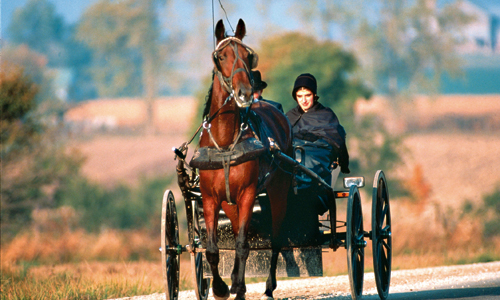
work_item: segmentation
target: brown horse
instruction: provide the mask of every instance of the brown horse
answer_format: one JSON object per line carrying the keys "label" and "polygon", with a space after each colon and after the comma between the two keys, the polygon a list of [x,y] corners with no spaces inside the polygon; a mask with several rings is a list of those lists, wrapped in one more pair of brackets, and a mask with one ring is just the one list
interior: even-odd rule
{"label": "brown horse", "polygon": [[[199,174],[204,214],[207,230],[207,245],[206,254],[213,276],[213,294],[216,299],[228,299],[229,293],[236,294],[235,299],[243,299],[246,291],[245,280],[245,268],[250,249],[247,235],[258,188],[259,174],[269,174],[264,183],[270,202],[272,221],[272,234],[271,238],[272,250],[271,268],[266,286],[265,296],[272,297],[272,293],[276,286],[276,267],[281,244],[278,237],[286,209],[287,194],[291,181],[291,175],[262,156],[249,160],[226,169],[200,170]],[[246,118],[243,112],[248,105],[259,116],[273,141],[284,153],[290,155],[292,150],[290,124],[285,115],[267,103],[253,101],[250,70],[257,65],[257,54],[241,42],[246,32],[245,23],[240,19],[234,36],[226,36],[222,19],[217,23],[215,32],[217,43],[213,56],[215,67],[211,96],[206,103],[209,108],[209,124],[205,123],[199,147],[214,147],[222,153],[230,148],[239,141],[253,136],[251,131],[242,126]],[[235,238],[235,262],[231,275],[232,285],[230,290],[219,274],[218,268],[219,258],[219,249],[217,243],[217,228],[219,213],[221,207],[230,220]]]}

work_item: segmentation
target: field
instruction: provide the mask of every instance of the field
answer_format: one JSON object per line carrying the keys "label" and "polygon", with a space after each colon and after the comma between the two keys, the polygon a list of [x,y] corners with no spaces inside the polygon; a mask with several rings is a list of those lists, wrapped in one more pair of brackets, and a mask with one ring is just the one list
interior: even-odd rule
{"label": "field", "polygon": [[[500,186],[500,138],[497,121],[500,115],[500,95],[481,100],[469,99],[472,104],[466,105],[467,99],[462,97],[454,107],[449,98],[419,106],[418,113],[406,118],[402,126],[401,119],[386,117],[389,126],[405,132],[404,145],[407,150],[404,154],[404,163],[393,173],[385,175],[389,177],[397,177],[419,189],[422,197],[415,201],[396,199],[391,203],[393,224],[394,254],[393,269],[405,269],[481,261],[499,260],[500,239],[494,239],[483,245],[481,220],[465,214],[464,204],[469,203],[476,208],[482,204],[483,196]],[[135,116],[141,120],[140,105],[111,111],[121,115],[93,117],[92,108],[73,112],[72,119],[80,131],[75,135],[69,146],[78,150],[87,158],[82,170],[86,177],[105,186],[111,186],[121,183],[135,185],[142,177],[171,174],[176,170],[171,149],[190,138],[193,118],[188,112],[194,111],[194,99],[171,99],[162,101],[162,111],[158,110],[155,120],[156,134],[142,135],[139,121],[133,118],[127,121],[125,116]],[[23,285],[36,284],[38,290],[47,290],[46,294],[55,293],[59,285],[69,286],[74,285],[74,290],[63,290],[58,298],[79,299],[83,295],[88,299],[99,299],[159,292],[163,292],[159,254],[157,259],[152,261],[127,261],[119,257],[110,257],[108,262],[97,262],[90,256],[80,253],[80,263],[18,264],[5,268],[6,249],[2,249],[2,297],[23,294]],[[325,275],[346,274],[345,250],[340,249],[336,252],[324,255]],[[191,271],[187,255],[181,266],[181,289],[192,288]],[[367,178],[367,185],[362,194],[365,221],[369,224],[371,207],[369,194],[372,178]],[[77,236],[74,248],[82,249],[96,243],[99,237]],[[183,208],[179,189],[175,183],[170,187],[178,201],[177,210]],[[159,227],[157,240],[143,240],[137,243],[148,243],[148,248],[155,249],[159,246]],[[21,253],[32,246],[27,242],[13,249],[11,253]],[[107,248],[116,250],[128,247],[121,237],[121,244],[117,242]],[[383,113],[380,107],[376,105],[365,109]],[[102,108],[110,103],[97,103],[101,108],[94,111],[107,111]],[[372,263],[368,258],[365,263],[368,272]],[[101,129],[89,128],[90,124],[98,124]],[[477,127],[463,128],[464,124],[473,124]],[[161,206],[161,194],[158,198],[158,210]],[[36,294],[30,294],[24,290],[27,299]],[[117,240],[107,237],[99,240]],[[181,231],[181,237],[188,235]],[[411,114],[411,110],[401,109]],[[191,145],[190,154],[195,146]]]}

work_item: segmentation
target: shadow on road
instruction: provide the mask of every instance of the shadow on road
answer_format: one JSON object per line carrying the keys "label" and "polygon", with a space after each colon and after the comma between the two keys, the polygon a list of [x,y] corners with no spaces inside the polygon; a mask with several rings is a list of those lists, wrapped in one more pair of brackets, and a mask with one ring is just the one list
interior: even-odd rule
{"label": "shadow on road", "polygon": [[[390,295],[389,299],[410,299],[417,300],[448,299],[500,299],[500,287],[479,287],[477,288],[446,289],[433,290],[429,291],[422,291],[402,293],[396,293]],[[378,297],[373,298],[378,300]]]}
{"label": "shadow on road", "polygon": [[[487,300],[500,299],[500,278],[493,280],[479,283],[463,288],[449,287],[444,287],[440,286],[433,290],[416,291],[396,293],[390,293],[388,300],[400,300],[404,299],[421,300],[448,299],[473,300]],[[363,297],[364,300],[372,300],[379,299],[378,295],[368,295]]]}

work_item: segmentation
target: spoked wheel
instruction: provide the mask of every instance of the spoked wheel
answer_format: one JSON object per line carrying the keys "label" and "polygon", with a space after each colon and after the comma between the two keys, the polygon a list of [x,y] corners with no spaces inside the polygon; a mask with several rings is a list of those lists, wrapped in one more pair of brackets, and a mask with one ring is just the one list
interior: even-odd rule
{"label": "spoked wheel", "polygon": [[180,266],[178,245],[179,247],[179,230],[174,197],[170,190],[166,190],[164,194],[162,207],[161,230],[161,246],[162,268],[166,300],[177,300],[179,291],[179,273]]}
{"label": "spoked wheel", "polygon": [[372,240],[373,250],[374,272],[378,294],[381,299],[384,300],[388,297],[391,273],[392,249],[392,237],[391,216],[389,198],[389,194],[386,179],[383,171],[379,170],[375,176],[373,185],[372,206]]}
{"label": "spoked wheel", "polygon": [[366,245],[364,238],[362,210],[358,187],[354,185],[350,187],[347,210],[346,239],[347,257],[347,261],[349,277],[352,299],[360,299],[362,295],[364,274],[364,249]]}
{"label": "spoked wheel", "polygon": [[202,253],[196,251],[201,242],[200,240],[201,236],[201,229],[199,219],[199,213],[197,205],[195,200],[193,206],[193,235],[193,244],[195,248],[195,252],[191,252],[191,265],[194,272],[194,276],[195,292],[197,300],[205,300],[208,298],[210,285],[210,278],[204,278],[203,267],[203,260]]}

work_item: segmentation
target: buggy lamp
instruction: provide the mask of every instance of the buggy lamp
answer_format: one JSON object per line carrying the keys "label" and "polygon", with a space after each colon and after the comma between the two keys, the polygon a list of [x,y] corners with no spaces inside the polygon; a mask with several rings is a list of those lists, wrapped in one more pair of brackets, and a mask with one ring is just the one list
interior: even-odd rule
{"label": "buggy lamp", "polygon": [[365,185],[365,178],[363,177],[345,177],[343,181],[344,188],[349,188],[353,185],[355,185],[360,188],[364,187]]}

